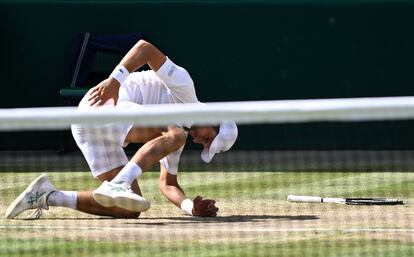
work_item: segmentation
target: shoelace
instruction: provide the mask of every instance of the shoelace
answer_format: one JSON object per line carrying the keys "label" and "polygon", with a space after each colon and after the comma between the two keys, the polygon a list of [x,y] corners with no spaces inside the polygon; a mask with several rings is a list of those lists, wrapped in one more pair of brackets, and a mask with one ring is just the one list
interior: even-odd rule
{"label": "shoelace", "polygon": [[26,219],[31,220],[40,219],[40,218],[43,214],[43,209],[41,208],[37,208],[37,209],[26,217]]}

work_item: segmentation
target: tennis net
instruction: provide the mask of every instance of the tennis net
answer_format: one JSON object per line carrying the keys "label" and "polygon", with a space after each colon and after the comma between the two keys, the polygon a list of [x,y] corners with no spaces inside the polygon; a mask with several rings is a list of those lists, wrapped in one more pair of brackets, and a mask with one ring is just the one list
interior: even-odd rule
{"label": "tennis net", "polygon": [[[15,216],[0,219],[0,256],[84,256],[88,255],[119,256],[135,255],[146,256],[412,256],[414,252],[413,200],[414,172],[414,141],[412,135],[414,120],[414,97],[386,97],[380,98],[292,100],[276,101],[212,103],[204,104],[149,105],[138,108],[117,108],[111,107],[80,111],[73,107],[6,109],[0,109],[0,136],[2,143],[0,154],[1,190],[0,203],[4,214],[12,203],[29,184],[43,174],[39,181],[48,180],[57,191],[46,200],[48,210],[40,204]],[[217,125],[224,121],[235,121],[238,126],[238,139],[229,151],[216,154],[210,163],[203,162],[200,153],[204,148],[192,142],[193,137],[189,134],[176,171],[172,162],[157,162],[138,178],[141,193],[152,205],[136,219],[112,218],[120,213],[107,211],[95,215],[84,212],[95,212],[91,193],[103,183],[92,176],[91,168],[98,172],[110,170],[131,159],[146,144],[133,142],[124,148],[118,139],[127,137],[123,131],[132,132],[131,126],[148,141],[158,137],[169,126],[192,128]],[[160,191],[164,192],[160,165],[164,166],[178,183],[189,199],[199,196],[216,200],[217,217],[196,217],[188,215],[170,202]],[[42,200],[42,191],[30,190],[30,194],[20,197],[27,200],[26,206]],[[72,124],[76,124],[72,130],[88,135],[75,141],[70,130]],[[349,205],[346,198],[363,198],[363,204]],[[81,144],[95,145],[92,152],[78,150]],[[399,200],[397,204],[382,205],[384,199]],[[47,194],[53,191],[45,185]],[[126,155],[120,155],[120,148]],[[44,211],[35,211],[38,207]]]}

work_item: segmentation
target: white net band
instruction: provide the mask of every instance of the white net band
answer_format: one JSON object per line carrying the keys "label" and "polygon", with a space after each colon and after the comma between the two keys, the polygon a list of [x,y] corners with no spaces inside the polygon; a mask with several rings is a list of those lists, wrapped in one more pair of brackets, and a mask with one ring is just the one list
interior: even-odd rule
{"label": "white net band", "polygon": [[239,124],[290,123],[326,121],[352,121],[401,120],[414,118],[414,97],[384,97],[380,98],[358,98],[336,99],[294,100],[266,101],[234,102],[210,103],[204,105],[196,104],[152,105],[145,105],[140,108],[128,110],[107,109],[103,110],[99,109],[79,112],[76,107],[19,108],[15,109],[0,109],[0,130],[64,129],[69,128],[71,124],[84,124],[133,123],[140,126],[163,126],[176,123],[217,124],[224,120],[232,120]]}

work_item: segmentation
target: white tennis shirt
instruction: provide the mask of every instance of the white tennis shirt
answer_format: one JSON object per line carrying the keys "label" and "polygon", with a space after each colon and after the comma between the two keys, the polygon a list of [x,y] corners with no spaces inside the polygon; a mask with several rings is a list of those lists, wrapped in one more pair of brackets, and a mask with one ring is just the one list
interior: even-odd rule
{"label": "white tennis shirt", "polygon": [[[199,103],[196,94],[193,81],[188,72],[183,68],[175,64],[169,59],[167,58],[166,62],[161,66],[159,70],[155,72],[151,70],[131,73],[125,81],[121,85],[119,93],[119,102],[132,102],[139,105],[162,104],[196,103]],[[178,170],[178,165],[184,146],[165,157],[159,162],[165,166],[165,167],[170,174],[176,175]]]}

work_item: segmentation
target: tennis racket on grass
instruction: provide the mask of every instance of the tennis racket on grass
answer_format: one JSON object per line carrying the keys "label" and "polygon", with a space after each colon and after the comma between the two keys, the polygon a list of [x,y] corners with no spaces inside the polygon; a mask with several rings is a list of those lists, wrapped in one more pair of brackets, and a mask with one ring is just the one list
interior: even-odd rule
{"label": "tennis racket on grass", "polygon": [[332,203],[352,205],[403,205],[404,203],[401,199],[379,198],[325,198],[317,196],[304,196],[290,195],[286,198],[289,202],[308,203]]}

